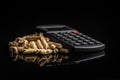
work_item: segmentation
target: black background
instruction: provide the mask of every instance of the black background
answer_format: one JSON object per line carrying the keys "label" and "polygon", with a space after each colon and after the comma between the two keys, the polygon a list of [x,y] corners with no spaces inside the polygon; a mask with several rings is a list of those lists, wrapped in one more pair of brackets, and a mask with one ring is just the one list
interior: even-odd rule
{"label": "black background", "polygon": [[[85,78],[92,79],[97,79],[101,80],[106,79],[116,79],[120,76],[117,75],[119,74],[118,67],[118,57],[114,57],[119,54],[119,52],[115,52],[115,49],[118,49],[117,44],[114,43],[115,39],[113,33],[115,33],[115,26],[119,26],[115,22],[116,14],[115,16],[115,11],[110,5],[106,5],[103,3],[99,3],[95,5],[93,4],[84,4],[75,8],[71,7],[63,8],[58,7],[58,8],[54,6],[54,8],[31,8],[33,7],[27,8],[21,8],[19,7],[20,3],[19,4],[17,3],[16,7],[12,8],[8,8],[7,16],[3,16],[3,21],[5,21],[4,26],[2,26],[1,32],[0,37],[1,35],[1,42],[0,46],[2,53],[1,51],[0,62],[1,72],[3,77],[10,76],[9,78],[16,78],[13,76],[17,76],[17,78],[21,78],[22,79],[27,78],[31,78],[38,79],[36,78],[43,79],[87,79]],[[81,63],[77,65],[65,66],[57,67],[45,68],[41,68],[37,66],[30,63],[20,62],[19,61],[15,62],[12,61],[8,50],[8,42],[15,39],[15,37],[22,36],[29,34],[31,34],[35,32],[35,26],[40,25],[42,24],[64,24],[72,27],[83,33],[92,37],[106,44],[106,48],[105,50],[106,56],[103,57],[99,59],[94,60]]]}

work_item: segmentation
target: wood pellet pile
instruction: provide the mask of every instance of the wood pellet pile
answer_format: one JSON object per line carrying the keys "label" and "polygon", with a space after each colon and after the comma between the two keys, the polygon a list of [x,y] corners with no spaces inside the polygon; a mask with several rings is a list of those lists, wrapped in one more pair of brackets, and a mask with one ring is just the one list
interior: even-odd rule
{"label": "wood pellet pile", "polygon": [[43,54],[41,55],[46,54],[51,54],[62,53],[66,53],[64,54],[69,53],[69,50],[64,48],[62,44],[60,43],[54,42],[50,40],[50,38],[44,36],[43,33],[36,33],[34,34],[21,37],[17,37],[14,41],[9,42],[9,46],[10,50],[13,54],[20,54],[18,53],[27,54]]}

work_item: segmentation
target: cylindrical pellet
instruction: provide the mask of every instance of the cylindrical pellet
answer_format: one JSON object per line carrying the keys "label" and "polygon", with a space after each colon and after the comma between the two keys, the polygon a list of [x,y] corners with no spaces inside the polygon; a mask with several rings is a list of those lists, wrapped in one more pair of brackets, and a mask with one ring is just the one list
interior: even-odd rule
{"label": "cylindrical pellet", "polygon": [[50,45],[54,44],[57,48],[62,48],[63,47],[62,44],[54,42],[48,42],[49,46]]}
{"label": "cylindrical pellet", "polygon": [[14,42],[9,42],[9,46],[16,46],[17,48],[18,44],[16,41],[12,41]]}
{"label": "cylindrical pellet", "polygon": [[34,49],[38,49],[34,41],[31,41],[30,44],[31,48]]}
{"label": "cylindrical pellet", "polygon": [[50,45],[51,49],[55,49],[57,47],[53,44]]}
{"label": "cylindrical pellet", "polygon": [[44,54],[51,54],[52,53],[52,49],[37,49],[37,53]]}
{"label": "cylindrical pellet", "polygon": [[24,50],[23,54],[27,54],[36,53],[38,51],[35,49],[25,49],[25,52]]}
{"label": "cylindrical pellet", "polygon": [[51,54],[53,51],[52,49],[47,49],[47,54]]}
{"label": "cylindrical pellet", "polygon": [[38,49],[43,49],[44,48],[40,40],[37,40],[36,45],[37,43]]}
{"label": "cylindrical pellet", "polygon": [[50,38],[46,37],[45,38],[48,43],[50,40]]}
{"label": "cylindrical pellet", "polygon": [[67,49],[62,49],[64,48],[60,49],[60,52],[63,53],[69,53],[69,50]]}
{"label": "cylindrical pellet", "polygon": [[40,39],[40,36],[26,36],[26,38],[25,39],[29,41],[34,41]]}
{"label": "cylindrical pellet", "polygon": [[39,52],[41,54],[46,54],[46,50],[44,49],[40,49]]}
{"label": "cylindrical pellet", "polygon": [[39,35],[41,36],[41,41],[45,49],[49,49],[49,46],[43,35],[44,34]]}
{"label": "cylindrical pellet", "polygon": [[28,41],[26,40],[24,40],[24,43],[23,45],[26,49],[28,46]]}
{"label": "cylindrical pellet", "polygon": [[53,51],[53,53],[58,53],[59,51],[56,47]]}

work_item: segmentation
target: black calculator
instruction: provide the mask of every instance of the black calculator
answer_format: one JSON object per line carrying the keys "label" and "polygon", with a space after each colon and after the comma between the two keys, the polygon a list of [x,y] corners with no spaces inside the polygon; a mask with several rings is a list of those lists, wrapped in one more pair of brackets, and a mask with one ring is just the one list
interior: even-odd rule
{"label": "black calculator", "polygon": [[44,33],[53,40],[58,42],[62,43],[62,45],[72,51],[79,52],[91,52],[100,51],[105,49],[105,44],[101,43],[101,42],[90,37],[84,34],[73,28],[66,25],[38,25],[40,26],[36,26],[36,31],[38,32],[42,31]]}

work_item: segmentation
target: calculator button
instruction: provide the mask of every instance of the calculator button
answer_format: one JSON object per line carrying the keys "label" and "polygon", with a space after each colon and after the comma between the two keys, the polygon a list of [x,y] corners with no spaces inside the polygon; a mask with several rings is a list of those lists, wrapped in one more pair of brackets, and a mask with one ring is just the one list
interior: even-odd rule
{"label": "calculator button", "polygon": [[76,43],[76,41],[69,41],[72,43]]}
{"label": "calculator button", "polygon": [[82,43],[83,41],[84,40],[79,40],[76,42]]}
{"label": "calculator button", "polygon": [[61,32],[56,33],[59,34],[61,34]]}
{"label": "calculator button", "polygon": [[91,40],[86,39],[83,41],[88,42]]}
{"label": "calculator button", "polygon": [[66,36],[69,38],[73,39],[75,37],[73,36]]}
{"label": "calculator button", "polygon": [[84,45],[88,45],[87,44],[86,42],[84,42],[80,44]]}
{"label": "calculator button", "polygon": [[96,40],[95,39],[91,39],[91,41],[95,41],[96,43]]}
{"label": "calculator button", "polygon": [[62,41],[67,41],[65,39],[61,38]]}
{"label": "calculator button", "polygon": [[66,39],[68,37],[62,36],[59,37],[62,39]]}
{"label": "calculator button", "polygon": [[70,41],[68,41],[66,42],[70,45],[74,45],[74,43]]}
{"label": "calculator button", "polygon": [[58,35],[58,37],[62,35],[58,34],[56,34],[57,37]]}
{"label": "calculator button", "polygon": [[97,41],[95,43],[99,44],[101,42]]}
{"label": "calculator button", "polygon": [[82,34],[81,36],[86,38],[87,36]]}
{"label": "calculator button", "polygon": [[58,34],[52,33],[50,34],[56,36]]}
{"label": "calculator button", "polygon": [[72,33],[70,32],[64,32],[67,34]]}
{"label": "calculator button", "polygon": [[87,36],[86,38],[91,40],[92,38]]}
{"label": "calculator button", "polygon": [[80,43],[74,43],[74,45],[78,46],[82,44]]}
{"label": "calculator button", "polygon": [[78,31],[74,31],[71,33],[75,34],[79,34],[79,32]]}
{"label": "calculator button", "polygon": [[81,37],[77,35],[74,37],[78,38]]}
{"label": "calculator button", "polygon": [[95,43],[93,42],[87,42],[91,45],[93,45]]}
{"label": "calculator button", "polygon": [[80,37],[79,38],[79,39],[84,40],[86,38]]}
{"label": "calculator button", "polygon": [[49,33],[54,35],[56,33]]}
{"label": "calculator button", "polygon": [[68,34],[70,32],[65,32],[63,33]]}
{"label": "calculator button", "polygon": [[71,33],[69,33],[69,35],[74,36],[77,34]]}
{"label": "calculator button", "polygon": [[77,35],[81,36],[84,34],[80,33]]}
{"label": "calculator button", "polygon": [[76,41],[80,39],[76,38],[73,38],[73,40],[77,40]]}
{"label": "calculator button", "polygon": [[68,36],[69,36],[69,34],[63,34],[61,35]]}
{"label": "calculator button", "polygon": [[67,38],[66,37],[66,41],[71,41],[71,39]]}

